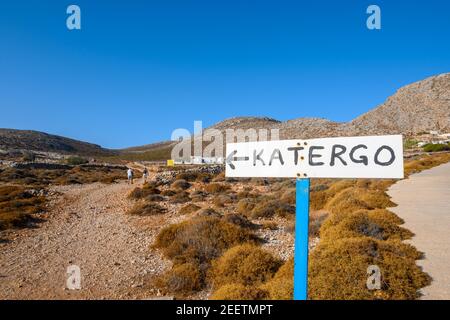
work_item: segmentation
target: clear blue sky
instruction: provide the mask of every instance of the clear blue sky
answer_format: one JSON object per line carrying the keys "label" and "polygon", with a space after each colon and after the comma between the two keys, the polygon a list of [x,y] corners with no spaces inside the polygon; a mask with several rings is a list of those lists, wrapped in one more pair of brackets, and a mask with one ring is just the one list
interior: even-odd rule
{"label": "clear blue sky", "polygon": [[[283,120],[301,117],[322,117],[337,121],[347,121],[381,103],[399,87],[438,73],[450,72],[450,0],[393,0],[274,1],[215,0],[105,1],[28,1],[19,0],[0,2],[0,127],[39,130],[97,143],[106,147],[117,148],[169,139],[174,128],[192,128],[194,120],[203,120],[205,127],[228,117],[251,115],[272,117]],[[366,27],[366,7],[377,3],[382,9],[382,31],[369,31]],[[69,31],[66,27],[66,9],[69,4],[80,5],[82,13],[82,31]]]}

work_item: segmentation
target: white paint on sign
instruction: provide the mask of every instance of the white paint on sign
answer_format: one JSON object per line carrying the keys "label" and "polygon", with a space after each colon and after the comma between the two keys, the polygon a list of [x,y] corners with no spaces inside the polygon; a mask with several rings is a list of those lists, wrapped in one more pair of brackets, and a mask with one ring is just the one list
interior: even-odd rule
{"label": "white paint on sign", "polygon": [[313,178],[403,178],[403,144],[401,135],[390,135],[388,136],[371,136],[326,138],[302,140],[289,140],[254,142],[236,143],[228,143],[226,149],[226,177],[290,177]]}

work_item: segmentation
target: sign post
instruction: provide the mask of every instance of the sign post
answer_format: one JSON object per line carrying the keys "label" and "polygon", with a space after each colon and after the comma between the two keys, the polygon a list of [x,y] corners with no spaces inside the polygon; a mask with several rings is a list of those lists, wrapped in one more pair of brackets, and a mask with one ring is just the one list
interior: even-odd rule
{"label": "sign post", "polygon": [[297,178],[296,185],[296,214],[295,237],[294,270],[294,300],[307,300],[308,260],[309,195],[310,178],[403,178],[403,143],[401,135],[384,136],[344,137],[301,140],[290,140],[232,143],[227,144],[226,150],[227,154],[225,176],[230,177],[276,177]]}
{"label": "sign post", "polygon": [[309,223],[309,197],[310,183],[309,179],[297,179],[296,184],[296,211],[294,259],[294,300],[307,300],[307,295],[308,269]]}

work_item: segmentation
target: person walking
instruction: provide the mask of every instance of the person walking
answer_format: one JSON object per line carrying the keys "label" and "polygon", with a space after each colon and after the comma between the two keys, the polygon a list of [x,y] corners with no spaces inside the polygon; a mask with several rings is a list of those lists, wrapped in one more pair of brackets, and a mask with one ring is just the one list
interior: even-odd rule
{"label": "person walking", "polygon": [[146,183],[148,175],[148,170],[145,166],[143,172],[143,183]]}
{"label": "person walking", "polygon": [[133,170],[130,168],[128,168],[127,172],[128,184],[133,184]]}

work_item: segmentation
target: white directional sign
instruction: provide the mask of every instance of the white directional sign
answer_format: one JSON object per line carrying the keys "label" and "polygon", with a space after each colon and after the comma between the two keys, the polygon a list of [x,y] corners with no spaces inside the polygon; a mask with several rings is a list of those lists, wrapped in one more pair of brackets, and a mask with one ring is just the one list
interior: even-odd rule
{"label": "white directional sign", "polygon": [[289,177],[312,178],[403,178],[403,144],[401,135],[390,135],[388,136],[373,136],[328,138],[301,140],[287,140],[258,142],[228,143],[226,149],[226,177]]}

